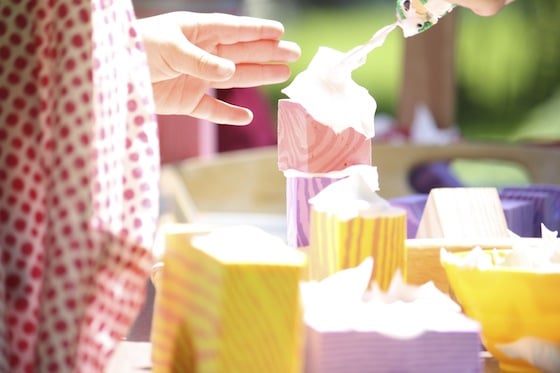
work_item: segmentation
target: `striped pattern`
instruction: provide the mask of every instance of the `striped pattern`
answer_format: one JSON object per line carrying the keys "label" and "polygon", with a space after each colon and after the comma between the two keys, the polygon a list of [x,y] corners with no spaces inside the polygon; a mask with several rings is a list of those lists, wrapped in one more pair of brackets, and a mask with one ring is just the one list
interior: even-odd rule
{"label": "striped pattern", "polygon": [[312,206],[311,211],[310,234],[310,245],[308,251],[309,267],[308,265],[309,279],[320,280],[331,275],[340,270],[357,266],[366,258],[370,256],[374,257],[374,266],[372,276],[372,282],[376,282],[382,291],[387,289],[397,269],[406,277],[406,254],[405,250],[406,228],[406,214],[404,210],[395,208],[395,212],[387,215],[370,218],[359,217],[346,221],[342,221],[332,214],[317,211]]}
{"label": "striped pattern", "polygon": [[551,198],[551,207],[552,213],[549,222],[550,226],[548,228],[553,231],[560,231],[560,185],[542,184],[533,184],[529,186],[530,190],[537,192],[544,192],[549,194]]}
{"label": "striped pattern", "polygon": [[306,363],[304,373],[360,373],[364,372],[373,373],[397,372],[402,373],[475,373],[482,372],[482,362],[480,358],[480,342],[478,328],[471,322],[466,321],[459,325],[459,330],[439,331],[428,331],[412,339],[404,339],[394,338],[372,331],[345,331],[331,332],[318,330],[308,325],[307,330]]}
{"label": "striped pattern", "polygon": [[249,263],[222,258],[219,253],[211,255],[190,245],[190,236],[183,234],[167,236],[162,277],[155,304],[152,335],[153,353],[153,372],[276,372],[280,373],[299,372],[301,368],[301,315],[298,286],[304,261],[304,255],[287,247],[282,263],[272,262]]}
{"label": "striped pattern", "polygon": [[278,101],[278,168],[283,171],[290,169],[311,173],[324,173],[343,170],[349,166],[361,164],[371,165],[371,141],[362,134],[350,128],[336,134],[331,128],[314,120],[301,105],[288,99],[283,99]]}
{"label": "striped pattern", "polygon": [[[550,231],[560,230],[560,185],[538,184],[533,184],[528,186],[520,186],[503,188],[500,192],[500,196],[504,197],[530,201],[535,205],[535,209],[540,209],[541,211],[536,211],[536,221],[537,229],[535,235],[540,237],[541,234],[539,218],[543,221]],[[542,193],[547,194],[547,197],[543,197]]]}
{"label": "striped pattern", "polygon": [[505,198],[501,198],[501,201],[509,231],[510,230],[521,237],[529,237],[533,236],[533,219],[535,215],[535,205],[530,201]]}
{"label": "striped pattern", "polygon": [[310,204],[309,199],[314,197],[323,189],[338,179],[327,177],[304,177],[306,176],[298,177],[287,176],[286,181],[286,192],[287,232],[287,244],[293,247],[305,247],[309,245]]}
{"label": "striped pattern", "polygon": [[540,191],[535,191],[528,188],[523,188],[510,187],[500,190],[499,194],[501,199],[510,199],[531,201],[534,206],[534,214],[531,226],[531,233],[530,237],[541,237],[541,223],[544,223],[547,227],[551,227],[553,223],[553,197],[549,193]]}

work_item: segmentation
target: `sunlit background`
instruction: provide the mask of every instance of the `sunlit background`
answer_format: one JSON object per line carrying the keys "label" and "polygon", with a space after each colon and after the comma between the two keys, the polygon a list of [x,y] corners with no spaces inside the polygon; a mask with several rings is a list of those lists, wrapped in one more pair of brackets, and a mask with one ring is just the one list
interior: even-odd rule
{"label": "sunlit background", "polygon": [[[556,0],[517,0],[494,17],[480,17],[465,9],[456,9],[458,20],[456,47],[457,94],[458,102],[457,123],[465,139],[488,139],[504,141],[560,141],[560,3]],[[379,28],[395,21],[395,0],[134,0],[137,9],[152,8],[159,12],[174,10],[188,10],[205,12],[218,11],[272,18],[282,21],[286,27],[286,38],[297,42],[302,47],[303,57],[293,65],[293,76],[304,69],[320,46],[326,46],[345,51],[366,41]],[[394,114],[402,75],[403,37],[398,30],[391,34],[383,47],[371,53],[365,66],[355,71],[354,79],[369,90],[378,102],[378,113]],[[281,90],[286,84],[262,87],[273,106],[283,96]]]}
{"label": "sunlit background", "polygon": [[[456,48],[456,64],[458,91],[458,124],[465,138],[513,141],[530,140],[543,141],[560,140],[560,2],[553,0],[518,0],[493,17],[480,17],[465,9],[456,9],[458,21]],[[303,57],[293,66],[294,74],[305,68],[319,46],[324,45],[345,51],[366,40],[379,28],[394,21],[396,3],[392,0],[356,1],[329,0],[302,0],[291,4],[282,10],[284,2],[277,1],[278,5],[258,8],[266,15],[279,17],[286,25],[287,38],[299,42],[303,51]],[[393,32],[383,47],[371,53],[366,64],[355,72],[354,79],[369,90],[378,102],[378,111],[394,115],[401,75],[403,40],[401,32]],[[280,86],[266,87],[269,96],[273,101],[282,96]],[[254,3],[265,4],[265,0],[253,0]]]}
{"label": "sunlit background", "polygon": [[[456,123],[465,141],[487,140],[499,142],[530,143],[560,146],[560,0],[516,0],[497,15],[490,17],[480,17],[461,7],[452,11],[457,18],[455,56],[457,113]],[[302,58],[292,65],[292,78],[305,69],[321,45],[345,51],[365,42],[380,28],[395,21],[395,0],[133,0],[139,16],[176,10],[187,10],[201,12],[225,12],[270,18],[282,21],[286,29],[285,39],[296,41],[302,47]],[[395,117],[403,73],[404,39],[400,30],[395,30],[388,38],[383,46],[373,51],[368,57],[366,64],[354,72],[354,81],[368,89],[378,104],[377,113]],[[464,184],[494,186],[528,183],[529,178],[522,169],[502,162],[485,162],[454,160],[451,166]],[[281,91],[289,82],[281,84],[256,88],[261,92],[259,101],[270,103],[264,114],[264,123],[254,123],[245,135],[257,133],[258,128],[275,126],[277,101],[284,96]],[[238,147],[246,146],[234,138],[242,131],[221,126],[218,137]],[[184,133],[171,135],[172,141],[182,144],[190,130],[179,127],[167,129]]]}

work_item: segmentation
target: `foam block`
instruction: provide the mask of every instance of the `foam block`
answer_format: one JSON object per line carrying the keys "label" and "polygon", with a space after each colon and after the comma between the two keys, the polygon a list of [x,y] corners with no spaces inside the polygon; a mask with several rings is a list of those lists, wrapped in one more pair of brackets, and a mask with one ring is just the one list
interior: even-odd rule
{"label": "foam block", "polygon": [[536,191],[529,188],[519,187],[507,187],[500,190],[500,197],[504,199],[510,199],[530,201],[534,204],[534,214],[531,226],[531,235],[527,237],[541,237],[541,223],[543,223],[550,228],[553,224],[553,196],[547,192],[541,191]]}
{"label": "foam block", "polygon": [[548,228],[553,231],[556,230],[560,231],[560,185],[548,184],[533,184],[528,187],[531,191],[542,192],[548,193],[551,197],[551,202],[552,210]]}
{"label": "foam block", "polygon": [[154,310],[154,326],[152,331],[153,359],[153,372],[278,372],[301,372],[302,362],[301,308],[299,294],[299,284],[305,259],[304,254],[286,246],[278,250],[271,250],[267,247],[248,246],[242,250],[237,247],[230,246],[231,240],[224,240],[223,247],[205,250],[194,247],[189,236],[179,233],[166,236],[166,251],[163,259],[164,263]]}
{"label": "foam block", "polygon": [[407,238],[412,238],[416,237],[416,233],[428,198],[428,194],[414,194],[406,196],[390,199],[389,201],[391,205],[402,208],[406,211],[407,221]]}
{"label": "foam block", "polygon": [[435,188],[430,191],[424,211],[418,227],[416,238],[472,239],[504,237],[509,237],[507,224],[497,188],[466,188]]}
{"label": "foam block", "polygon": [[504,213],[507,223],[509,229],[516,234],[522,237],[532,237],[534,228],[533,223],[535,212],[535,206],[531,201],[506,198],[502,198],[501,200],[504,211]]}
{"label": "foam block", "polygon": [[375,373],[397,372],[402,373],[473,373],[482,372],[482,363],[480,359],[480,340],[478,327],[466,318],[456,322],[446,330],[433,329],[425,332],[412,339],[391,337],[375,331],[330,331],[326,328],[307,322],[307,328],[306,373],[360,373],[364,372]]}
{"label": "foam block", "polygon": [[371,165],[371,140],[351,127],[339,133],[335,133],[330,127],[316,121],[300,104],[288,99],[283,99],[278,101],[278,168],[283,171],[290,169],[311,173],[324,173],[342,170],[350,166],[360,164]]}
{"label": "foam block", "polygon": [[309,199],[313,197],[327,186],[338,179],[329,177],[297,176],[286,176],[286,182],[287,240],[288,245],[292,247],[305,247],[309,245],[310,204]]}
{"label": "foam block", "polygon": [[358,217],[348,220],[341,220],[334,214],[318,211],[312,206],[311,210],[310,231],[310,244],[308,250],[308,275],[311,280],[320,280],[340,270],[357,266],[366,258],[370,256],[374,257],[374,266],[371,280],[379,285],[381,290],[386,290],[396,271],[400,270],[401,274],[406,275],[406,254],[405,250],[406,228],[406,214],[404,210],[395,207],[391,214],[368,217]]}

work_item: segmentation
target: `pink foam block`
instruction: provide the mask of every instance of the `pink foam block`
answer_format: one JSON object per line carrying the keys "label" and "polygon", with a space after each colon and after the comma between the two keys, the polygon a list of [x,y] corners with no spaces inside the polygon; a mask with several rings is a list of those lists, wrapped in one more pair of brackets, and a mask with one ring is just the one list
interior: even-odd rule
{"label": "pink foam block", "polygon": [[327,186],[338,179],[329,177],[297,176],[286,176],[286,182],[287,240],[288,244],[293,247],[304,247],[309,245],[310,204],[309,200]]}
{"label": "pink foam block", "polygon": [[362,134],[352,128],[348,128],[339,133],[335,133],[331,128],[315,120],[300,104],[288,99],[283,99],[278,101],[278,166],[280,170],[294,169],[299,171],[313,173],[323,173],[342,170],[352,165],[363,164],[371,165],[371,141]]}

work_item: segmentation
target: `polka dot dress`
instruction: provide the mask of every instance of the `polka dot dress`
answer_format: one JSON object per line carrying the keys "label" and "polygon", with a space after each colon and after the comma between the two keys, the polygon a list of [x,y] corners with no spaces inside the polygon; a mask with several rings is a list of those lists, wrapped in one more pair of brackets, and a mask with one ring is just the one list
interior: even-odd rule
{"label": "polka dot dress", "polygon": [[148,269],[152,263],[148,248],[152,243],[157,215],[158,145],[150,82],[140,39],[133,26],[134,14],[129,0],[4,0],[0,5],[0,372],[102,372],[118,341],[125,335],[142,302]]}

